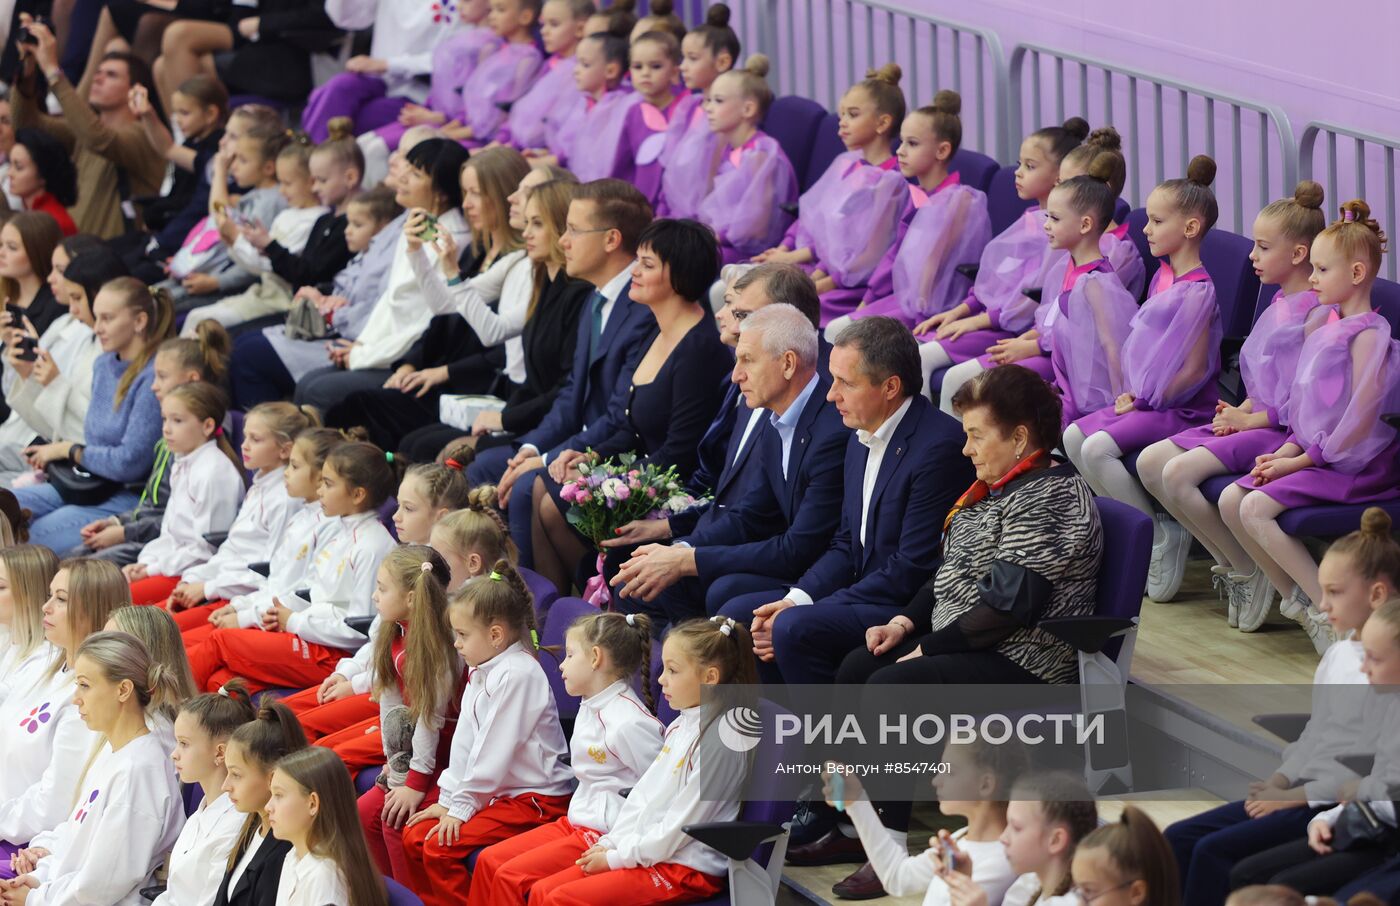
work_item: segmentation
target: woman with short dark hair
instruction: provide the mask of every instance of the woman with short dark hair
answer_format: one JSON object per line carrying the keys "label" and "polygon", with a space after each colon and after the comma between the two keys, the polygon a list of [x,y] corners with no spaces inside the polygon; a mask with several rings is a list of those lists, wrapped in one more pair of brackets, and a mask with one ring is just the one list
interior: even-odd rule
{"label": "woman with short dark hair", "polygon": [[56,138],[38,129],[26,128],[16,131],[14,144],[9,155],[10,191],[23,202],[26,210],[48,213],[57,222],[64,238],[76,235],[77,230],[68,208],[77,203],[78,194],[76,169],[63,144]]}
{"label": "woman with short dark hair", "polygon": [[653,223],[641,234],[629,292],[631,298],[651,311],[659,326],[631,377],[625,399],[615,399],[610,410],[621,417],[609,422],[610,433],[595,442],[589,451],[566,450],[548,463],[548,477],[537,478],[534,491],[535,569],[567,593],[589,545],[564,517],[569,506],[558,497],[562,483],[574,477],[580,462],[607,458],[634,451],[641,462],[676,468],[683,483],[698,466],[698,445],[722,403],[725,377],[733,367],[733,356],[723,344],[707,304],[709,288],[719,275],[719,248],[713,231],[696,221],[662,219]]}

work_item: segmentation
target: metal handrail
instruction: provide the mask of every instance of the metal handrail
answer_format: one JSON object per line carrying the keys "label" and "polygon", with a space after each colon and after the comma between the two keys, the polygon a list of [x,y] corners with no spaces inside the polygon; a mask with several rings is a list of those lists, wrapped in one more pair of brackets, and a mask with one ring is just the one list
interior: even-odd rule
{"label": "metal handrail", "polygon": [[[1344,199],[1350,197],[1366,198],[1378,219],[1382,218],[1387,236],[1397,236],[1397,198],[1396,171],[1397,153],[1400,149],[1400,139],[1386,137],[1327,122],[1312,121],[1303,129],[1299,145],[1299,172],[1302,179],[1316,179],[1315,153],[1319,136],[1326,134],[1327,168],[1324,184],[1328,209],[1335,211]],[[1354,178],[1354,191],[1344,194],[1339,192],[1339,166],[1338,137],[1345,137],[1353,141],[1352,174]],[[1379,202],[1367,188],[1367,147],[1372,145],[1383,158],[1382,170],[1384,183],[1383,195]],[[1395,281],[1400,273],[1400,263],[1392,253],[1386,256],[1387,278]]]}
{"label": "metal handrail", "polygon": [[[1043,60],[1053,63],[1054,123],[1066,119],[1066,66],[1071,66],[1078,73],[1078,110],[1086,114],[1090,111],[1090,76],[1102,72],[1102,120],[1114,124],[1115,78],[1127,89],[1127,123],[1123,135],[1129,170],[1129,198],[1140,204],[1153,186],[1168,177],[1183,175],[1189,160],[1199,149],[1217,160],[1217,106],[1229,108],[1229,158],[1225,162],[1233,175],[1229,205],[1235,232],[1243,232],[1246,210],[1244,202],[1244,133],[1247,114],[1259,117],[1258,199],[1260,206],[1280,193],[1291,196],[1298,174],[1298,150],[1288,116],[1278,105],[1263,103],[1104,60],[1030,43],[1019,44],[1011,53],[1008,83],[1008,130],[1012,137],[1045,124]],[[1139,88],[1151,87],[1153,183],[1144,186]],[[1199,99],[1205,127],[1204,148],[1193,142],[1191,131],[1191,99]],[[1177,131],[1180,166],[1169,173],[1165,168],[1168,125]],[[1030,61],[1032,124],[1024,120],[1023,94],[1026,64]],[[1176,95],[1177,123],[1169,124],[1166,109],[1169,93]],[[1270,160],[1269,133],[1276,137],[1281,159],[1276,168]]]}

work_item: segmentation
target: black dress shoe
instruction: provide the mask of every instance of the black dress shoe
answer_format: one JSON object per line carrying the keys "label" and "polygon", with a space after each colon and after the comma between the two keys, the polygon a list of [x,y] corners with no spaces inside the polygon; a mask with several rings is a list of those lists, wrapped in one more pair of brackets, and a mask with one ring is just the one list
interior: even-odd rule
{"label": "black dress shoe", "polygon": [[787,851],[786,860],[788,865],[804,867],[840,864],[859,864],[867,861],[862,842],[857,838],[846,837],[838,827],[833,829],[813,843],[791,848]]}
{"label": "black dress shoe", "polygon": [[866,900],[879,898],[887,895],[872,865],[867,862],[856,871],[832,887],[832,891],[837,898],[848,900]]}
{"label": "black dress shoe", "polygon": [[799,801],[790,831],[789,842],[790,849],[815,842],[837,825],[837,811],[822,801]]}

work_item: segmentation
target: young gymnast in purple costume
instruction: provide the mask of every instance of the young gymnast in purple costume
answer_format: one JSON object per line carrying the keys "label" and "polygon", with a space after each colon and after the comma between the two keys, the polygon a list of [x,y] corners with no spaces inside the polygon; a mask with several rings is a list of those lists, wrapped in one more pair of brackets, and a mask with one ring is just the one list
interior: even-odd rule
{"label": "young gymnast in purple costume", "polygon": [[1389,322],[1372,308],[1371,292],[1387,241],[1365,202],[1354,200],[1342,205],[1342,218],[1321,233],[1311,246],[1312,284],[1320,303],[1307,317],[1304,340],[1287,406],[1289,438],[1274,451],[1258,456],[1251,472],[1221,494],[1220,515],[1260,569],[1252,576],[1229,578],[1241,590],[1238,619],[1242,629],[1258,624],[1269,611],[1275,589],[1291,589],[1284,607],[1291,612],[1310,608],[1321,596],[1316,563],[1300,540],[1285,534],[1277,517],[1286,509],[1324,503],[1360,503],[1400,497],[1400,444],[1396,430],[1381,420],[1381,415],[1394,410],[1400,385],[1400,343],[1393,339]]}
{"label": "young gymnast in purple costume", "polygon": [[505,123],[497,129],[493,141],[502,144],[508,144],[522,151],[532,150],[539,151],[547,147],[547,136],[556,126],[567,101],[577,93],[574,77],[575,54],[589,17],[597,11],[592,0],[545,0],[540,17],[540,38],[547,56],[533,85],[511,107]]}
{"label": "young gymnast in purple costume", "polygon": [[[1287,438],[1287,405],[1304,339],[1304,322],[1319,302],[1310,282],[1313,268],[1309,258],[1312,242],[1325,226],[1322,187],[1309,179],[1298,184],[1293,197],[1272,202],[1261,211],[1253,225],[1254,246],[1250,256],[1261,283],[1280,286],[1280,290],[1252,328],[1240,352],[1240,368],[1247,397],[1237,407],[1217,401],[1214,419],[1151,445],[1138,458],[1138,479],[1171,515],[1158,514],[1164,543],[1154,548],[1147,595],[1157,601],[1170,601],[1179,590],[1192,537],[1198,539],[1217,562],[1212,568],[1218,586],[1226,575],[1251,576],[1258,566],[1222,520],[1216,502],[1202,493],[1200,485],[1213,476],[1248,472],[1258,456],[1276,451]],[[1238,626],[1235,597],[1231,597],[1230,626]]]}
{"label": "young gymnast in purple costume", "polygon": [[867,282],[888,248],[894,243],[898,225],[909,202],[907,183],[899,173],[891,145],[905,115],[905,100],[898,86],[902,73],[895,63],[868,72],[865,80],[852,87],[841,100],[839,134],[848,151],[837,156],[822,176],[800,199],[798,218],[778,245],[757,255],[752,261],[797,264],[809,269],[821,296],[821,326],[853,310],[865,295]]}
{"label": "young gymnast in purple costume", "polygon": [[551,155],[530,155],[535,159],[568,167],[583,183],[611,175],[627,114],[631,107],[642,102],[639,95],[620,86],[628,65],[629,49],[626,38],[609,33],[593,33],[579,43],[574,73],[578,93],[549,140]]}
{"label": "young gymnast in purple costume", "polygon": [[694,218],[705,187],[696,186],[688,173],[672,174],[672,163],[680,157],[690,161],[703,159],[718,143],[711,130],[704,105],[713,84],[719,76],[734,69],[741,51],[738,36],[728,24],[731,13],[726,3],[716,3],[706,11],[706,23],[688,32],[681,42],[682,59],[680,65],[681,79],[689,93],[680,103],[670,125],[661,159],[662,186],[656,209],[659,217]]}
{"label": "young gymnast in purple costume", "polygon": [[914,327],[926,375],[985,353],[1000,340],[1014,338],[1032,326],[1037,303],[1026,295],[1026,290],[1040,288],[1052,255],[1044,228],[1046,200],[1059,179],[1060,162],[1089,135],[1089,123],[1075,116],[1060,127],[1046,127],[1027,136],[1021,145],[1015,179],[1017,196],[1037,203],[985,246],[973,286],[965,299],[953,308],[931,316]]}
{"label": "young gymnast in purple costume", "polygon": [[537,78],[544,58],[535,42],[534,31],[542,9],[542,0],[497,0],[505,5],[500,10],[495,2],[487,22],[502,41],[496,49],[483,55],[476,68],[460,87],[461,107],[460,122],[447,124],[443,129],[450,138],[480,146],[492,140],[496,131],[506,122],[507,113],[502,107],[512,105],[526,93]]}
{"label": "young gymnast in purple costume", "polygon": [[633,88],[642,100],[627,111],[610,176],[632,182],[654,207],[660,194],[662,182],[662,157],[670,129],[689,94],[686,90],[676,90],[681,60],[680,42],[668,31],[651,31],[643,34],[632,43],[629,68]]}
{"label": "young gymnast in purple costume", "polygon": [[[1147,445],[1209,420],[1216,402],[1221,324],[1214,286],[1200,262],[1200,242],[1218,218],[1218,206],[1210,187],[1216,168],[1210,157],[1197,156],[1189,164],[1186,178],[1165,181],[1150,193],[1146,205],[1148,220],[1144,232],[1153,255],[1166,258],[1153,281],[1147,300],[1131,320],[1131,330],[1120,351],[1124,391],[1112,405],[1077,419],[1064,433],[1064,449],[1095,493],[1127,503],[1152,517],[1155,503],[1124,465],[1123,458]],[[1161,542],[1160,527],[1153,540]]]}
{"label": "young gymnast in purple costume", "polygon": [[464,0],[459,5],[459,15],[465,27],[439,44],[433,51],[429,92],[425,103],[408,103],[399,112],[397,122],[373,131],[383,140],[390,151],[395,150],[404,130],[415,125],[426,125],[440,127],[461,116],[462,88],[481,60],[500,46],[504,39],[489,25],[490,7],[488,0]]}
{"label": "young gymnast in purple costume", "polygon": [[719,241],[723,264],[742,262],[781,238],[791,219],[780,206],[794,202],[798,196],[795,172],[778,142],[757,129],[774,97],[765,79],[769,61],[762,54],[754,54],[742,69],[728,71],[713,82],[705,106],[711,141],[686,143],[667,167],[687,187],[683,200],[691,209],[686,215],[713,228]]}
{"label": "young gymnast in purple costume", "polygon": [[[1114,127],[1108,126],[1094,130],[1084,142],[1066,155],[1060,166],[1060,182],[1088,173],[1098,159],[1108,154],[1108,162],[1113,165],[1105,170],[1115,203],[1122,193],[1126,179],[1126,162],[1122,160],[1122,138]],[[1134,299],[1142,299],[1146,281],[1146,267],[1136,245],[1128,235],[1128,225],[1110,219],[1100,240],[1101,250],[1112,266],[1115,273]]]}
{"label": "young gymnast in purple costume", "polygon": [[955,270],[959,265],[977,263],[992,234],[985,196],[980,190],[961,184],[958,173],[949,174],[948,163],[961,144],[960,96],[952,90],[940,90],[931,105],[910,113],[901,126],[901,143],[897,153],[901,174],[915,181],[908,186],[910,202],[900,222],[896,239],[872,274],[864,300],[854,312],[831,322],[826,329],[827,338],[833,337],[852,320],[877,315],[893,316],[912,328],[930,316],[953,307],[966,296],[972,281]]}

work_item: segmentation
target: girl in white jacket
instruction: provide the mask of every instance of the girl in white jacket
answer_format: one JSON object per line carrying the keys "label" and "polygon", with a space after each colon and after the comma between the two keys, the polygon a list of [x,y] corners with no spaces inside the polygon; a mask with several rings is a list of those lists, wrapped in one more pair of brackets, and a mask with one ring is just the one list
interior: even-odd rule
{"label": "girl in white jacket", "polygon": [[228,530],[234,521],[245,492],[245,477],[240,459],[226,437],[222,425],[227,412],[227,397],[213,384],[197,382],[182,385],[167,393],[161,404],[164,440],[176,459],[172,468],[170,497],[162,519],[160,536],[142,548],[136,563],[123,567],[123,573],[132,584],[132,597],[135,604],[150,604],[166,599],[184,571],[207,561],[215,551],[204,535]]}
{"label": "girl in white jacket", "polygon": [[651,621],[645,614],[602,613],[579,617],[566,633],[564,656],[559,668],[567,691],[582,698],[570,743],[571,763],[578,784],[565,817],[486,848],[479,856],[473,871],[471,903],[506,906],[524,901],[534,882],[573,865],[580,851],[589,847],[613,827],[625,801],[621,791],[633,788],[661,749],[663,726],[631,686],[639,673],[650,698],[649,669],[651,656]]}
{"label": "girl in white jacket", "polygon": [[167,888],[155,901],[156,906],[213,906],[229,857],[244,825],[244,817],[234,806],[229,794],[223,789],[228,775],[224,755],[230,737],[240,726],[254,720],[255,712],[247,692],[235,684],[224,693],[204,693],[183,704],[174,724],[176,746],[172,759],[182,782],[200,786],[203,795],[196,811],[189,816],[169,856]]}
{"label": "girl in white jacket", "polygon": [[372,864],[358,820],[355,791],[342,762],[330,750],[312,746],[280,759],[272,777],[268,816],[273,835],[293,845],[283,864],[275,906],[388,906],[384,881]]}
{"label": "girl in white jacket", "polygon": [[153,662],[139,640],[122,632],[100,632],[89,637],[76,652],[73,671],[76,683],[75,703],[89,729],[108,740],[86,773],[67,820],[54,830],[35,839],[30,852],[36,861],[30,872],[1,883],[0,896],[8,906],[78,906],[89,903],[136,906],[145,902],[138,891],[147,886],[176,839],[184,819],[178,782],[156,736],[147,729],[146,711],[153,689],[163,684],[164,666]]}
{"label": "girl in white jacket", "polygon": [[285,402],[268,402],[255,407],[246,415],[241,453],[243,467],[255,475],[228,535],[212,558],[185,571],[165,605],[174,612],[194,611],[182,625],[197,624],[199,615],[205,618],[229,599],[258,589],[262,576],[247,569],[250,563],[269,562],[289,521],[306,502],[289,494],[286,486],[285,472],[296,436],[306,429],[317,426],[319,419],[314,410],[300,408]]}
{"label": "girl in white jacket", "polygon": [[74,655],[85,638],[102,627],[115,609],[129,602],[129,589],[118,568],[110,562],[82,559],[62,561],[50,585],[50,597],[43,607],[44,657],[29,660],[23,672],[11,675],[11,692],[0,707],[0,761],[5,767],[0,773],[0,876],[10,876],[32,867],[32,859],[25,859],[23,847],[37,835],[62,824],[98,737],[81,721],[74,697]]}
{"label": "girl in white jacket", "polygon": [[372,616],[374,583],[380,562],[394,541],[379,520],[378,509],[394,491],[398,481],[389,454],[371,444],[351,441],[333,449],[323,465],[319,495],[324,514],[335,522],[334,534],[319,545],[306,577],[306,588],[275,596],[260,629],[216,629],[207,640],[190,651],[191,666],[198,686],[213,692],[234,675],[243,678],[254,691],[272,687],[304,688],[324,680],[344,656],[367,642],[366,636],[348,625],[346,619]]}

